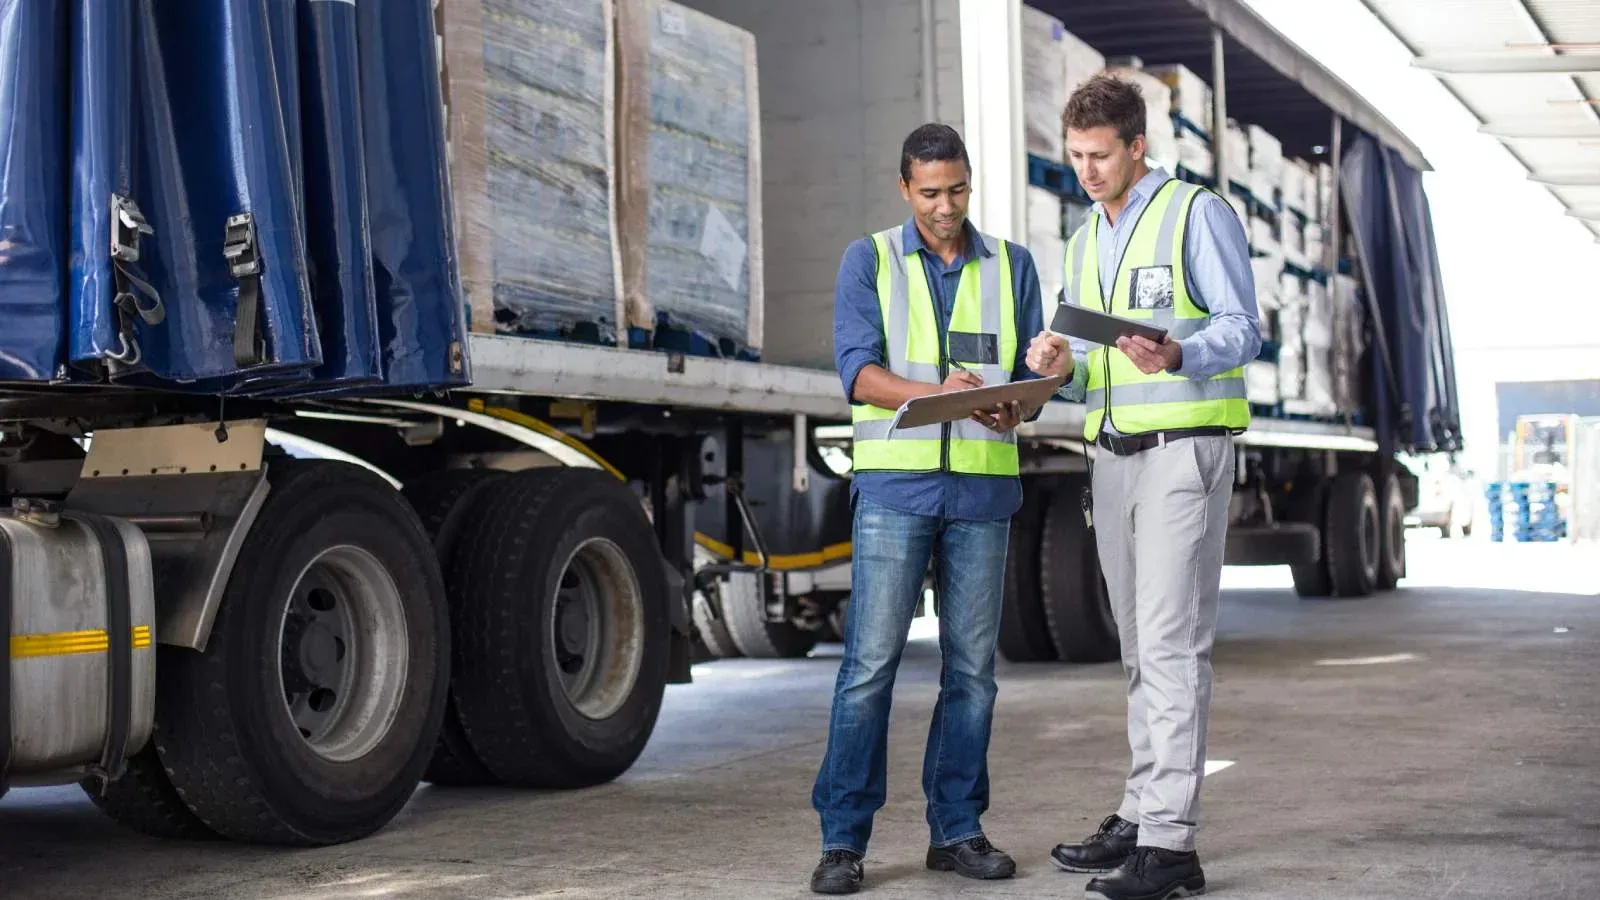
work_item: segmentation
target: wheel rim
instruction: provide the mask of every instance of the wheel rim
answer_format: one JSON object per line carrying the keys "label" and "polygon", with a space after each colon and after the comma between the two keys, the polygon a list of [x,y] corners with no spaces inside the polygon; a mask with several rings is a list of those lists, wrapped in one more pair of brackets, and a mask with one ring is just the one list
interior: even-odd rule
{"label": "wheel rim", "polygon": [[401,702],[408,673],[409,645],[404,605],[395,579],[373,555],[358,547],[343,545],[325,549],[300,572],[287,599],[279,633],[279,684],[287,712],[297,734],[311,750],[327,760],[346,763],[370,753],[390,729]]}
{"label": "wheel rim", "polygon": [[548,648],[566,698],[581,715],[598,721],[616,714],[632,695],[642,665],[644,634],[642,590],[627,556],[617,544],[605,538],[591,538],[578,546],[563,565],[547,625]]}

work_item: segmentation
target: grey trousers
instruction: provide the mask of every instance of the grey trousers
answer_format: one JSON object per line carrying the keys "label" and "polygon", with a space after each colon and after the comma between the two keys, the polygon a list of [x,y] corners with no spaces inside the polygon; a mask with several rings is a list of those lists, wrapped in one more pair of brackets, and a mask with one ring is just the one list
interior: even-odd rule
{"label": "grey trousers", "polygon": [[1118,816],[1140,826],[1139,843],[1181,852],[1194,849],[1206,755],[1206,739],[1212,688],[1211,657],[1235,461],[1232,437],[1224,435],[1180,439],[1124,458],[1100,451],[1093,469],[1093,519],[1100,558],[1120,636],[1122,661],[1128,679],[1127,730],[1133,761]]}

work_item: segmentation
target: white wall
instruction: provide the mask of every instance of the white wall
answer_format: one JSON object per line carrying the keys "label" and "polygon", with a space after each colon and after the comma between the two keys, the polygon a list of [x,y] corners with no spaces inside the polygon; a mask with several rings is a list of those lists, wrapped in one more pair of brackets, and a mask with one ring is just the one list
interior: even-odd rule
{"label": "white wall", "polygon": [[750,31],[756,38],[762,112],[766,284],[765,359],[774,363],[831,368],[833,292],[841,255],[851,240],[900,222],[908,213],[896,187],[899,150],[906,134],[924,121],[925,102],[933,101],[937,119],[963,129],[959,0],[933,0],[935,78],[930,86],[923,79],[922,0],[691,0],[684,4]]}

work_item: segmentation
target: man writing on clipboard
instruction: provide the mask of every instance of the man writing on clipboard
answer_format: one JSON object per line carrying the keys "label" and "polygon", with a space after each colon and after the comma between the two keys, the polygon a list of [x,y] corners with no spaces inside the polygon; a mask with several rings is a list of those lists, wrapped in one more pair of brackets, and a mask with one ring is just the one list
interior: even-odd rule
{"label": "man writing on clipboard", "polygon": [[1250,425],[1242,368],[1260,352],[1259,322],[1248,245],[1238,214],[1220,196],[1149,167],[1144,157],[1145,103],[1135,86],[1102,73],[1074,91],[1063,116],[1069,156],[1079,181],[1096,203],[1089,219],[1068,242],[1064,264],[1063,301],[1165,328],[1163,340],[1124,335],[1110,348],[1042,331],[1030,342],[1027,363],[1039,375],[1071,374],[1061,394],[1087,403],[1085,437],[1097,446],[1091,482],[1093,528],[1118,630],[1128,685],[1127,727],[1132,763],[1120,806],[1087,840],[1054,848],[1054,864],[1070,872],[1103,873],[1088,885],[1089,898],[1167,900],[1205,887],[1195,846],[1212,681],[1210,660],[1235,462],[1232,436]]}
{"label": "man writing on clipboard", "polygon": [[931,123],[915,129],[902,145],[899,188],[912,213],[903,224],[853,242],[844,253],[837,280],[834,331],[836,364],[854,421],[852,593],[845,624],[845,649],[834,692],[827,746],[811,796],[821,821],[823,855],[811,878],[813,891],[832,894],[858,891],[874,816],[886,801],[887,735],[893,682],[930,559],[935,563],[943,673],[926,745],[923,778],[930,838],[925,865],[980,880],[1010,877],[1015,862],[986,839],[980,820],[989,803],[987,754],[996,688],[994,669],[1009,524],[1022,499],[1015,427],[1038,411],[1014,404],[972,411],[971,418],[889,431],[897,409],[913,398],[1034,378],[1024,361],[1027,339],[1043,327],[1039,279],[1027,249],[980,233],[966,218],[972,173],[965,146],[953,128]]}

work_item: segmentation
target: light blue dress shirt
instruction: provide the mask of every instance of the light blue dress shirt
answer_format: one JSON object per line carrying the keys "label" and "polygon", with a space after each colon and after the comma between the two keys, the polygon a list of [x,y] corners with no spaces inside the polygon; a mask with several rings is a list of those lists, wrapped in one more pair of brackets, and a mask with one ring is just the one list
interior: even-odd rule
{"label": "light blue dress shirt", "polygon": [[[1178,342],[1182,350],[1182,364],[1175,373],[1198,381],[1237,368],[1257,358],[1261,345],[1259,315],[1248,241],[1237,212],[1225,199],[1204,190],[1194,200],[1184,251],[1188,280],[1195,294],[1193,300],[1211,313],[1208,324],[1199,332]],[[1130,191],[1129,201],[1113,225],[1108,222],[1101,203],[1094,204],[1100,272],[1112,273],[1132,237],[1141,212],[1158,189],[1173,176],[1157,168],[1139,180]],[[1068,341],[1076,364],[1071,378],[1057,393],[1068,400],[1082,402],[1086,396],[1088,343],[1073,337]],[[1102,277],[1103,300],[1109,298],[1116,278]],[[1077,298],[1067,296],[1066,302],[1078,302]]]}

